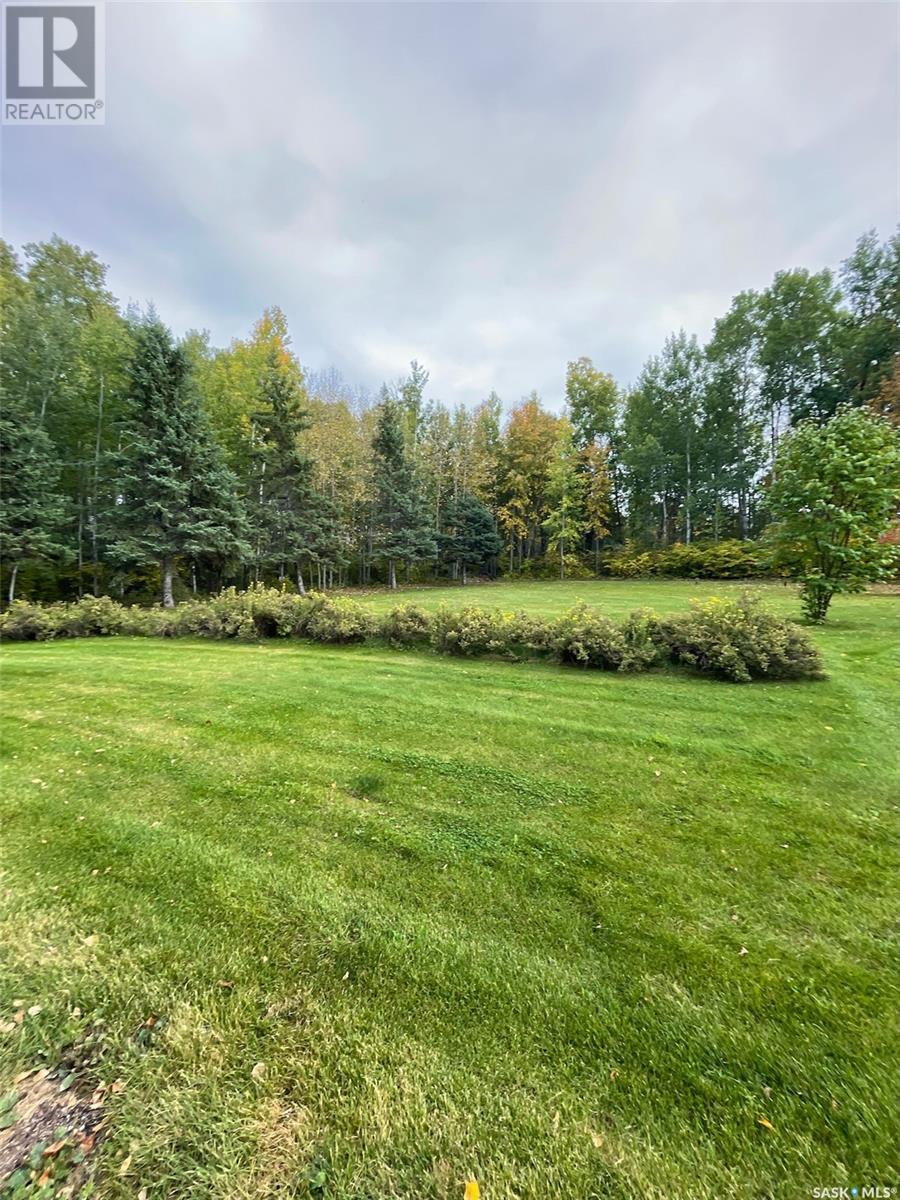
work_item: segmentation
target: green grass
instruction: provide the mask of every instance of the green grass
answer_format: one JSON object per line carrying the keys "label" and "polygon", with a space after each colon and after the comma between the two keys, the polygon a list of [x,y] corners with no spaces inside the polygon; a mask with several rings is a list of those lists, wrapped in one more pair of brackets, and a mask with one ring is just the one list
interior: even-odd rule
{"label": "green grass", "polygon": [[[96,1158],[103,1197],[191,1197],[462,1198],[467,1177],[478,1178],[484,1200],[804,1197],[816,1186],[891,1184],[900,1129],[896,1114],[897,908],[896,597],[868,596],[836,600],[831,625],[812,634],[825,653],[828,681],[735,686],[674,672],[623,677],[544,665],[452,660],[385,649],[118,639],[11,645],[4,652],[0,1026],[10,1019],[14,998],[42,1010],[0,1037],[0,1096],[18,1071],[54,1058],[99,1012],[109,1036],[100,1075],[128,1084],[107,1102],[108,1132]],[[445,598],[557,614],[580,596],[615,616],[642,605],[675,612],[696,596],[740,590],[735,584],[608,582],[415,591],[404,595],[430,607]],[[769,584],[766,599],[787,614],[798,612],[794,593]],[[151,1012],[168,1022],[143,1049],[134,1035]]]}

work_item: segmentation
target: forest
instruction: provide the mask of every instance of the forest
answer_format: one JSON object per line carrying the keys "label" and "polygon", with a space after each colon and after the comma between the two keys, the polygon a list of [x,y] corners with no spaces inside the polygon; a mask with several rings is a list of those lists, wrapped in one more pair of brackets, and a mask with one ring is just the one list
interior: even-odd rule
{"label": "forest", "polygon": [[522,578],[583,577],[602,572],[613,551],[752,542],[766,527],[765,487],[780,437],[801,420],[827,421],[841,405],[866,406],[896,422],[900,392],[900,233],[883,242],[872,230],[861,236],[839,271],[786,268],[762,291],[741,291],[715,323],[706,344],[684,329],[673,331],[631,384],[615,380],[587,355],[561,366],[559,396],[486,397],[474,407],[450,406],[429,394],[429,371],[413,360],[406,375],[371,393],[345,380],[336,369],[306,370],[296,352],[284,313],[276,306],[266,309],[246,336],[217,349],[203,330],[175,338],[154,308],[121,307],[107,287],[106,268],[95,254],[56,237],[15,250],[0,242],[2,329],[0,448],[3,457],[2,584],[4,598],[68,599],[91,594],[171,606],[179,598],[262,581],[305,590],[503,574]]}

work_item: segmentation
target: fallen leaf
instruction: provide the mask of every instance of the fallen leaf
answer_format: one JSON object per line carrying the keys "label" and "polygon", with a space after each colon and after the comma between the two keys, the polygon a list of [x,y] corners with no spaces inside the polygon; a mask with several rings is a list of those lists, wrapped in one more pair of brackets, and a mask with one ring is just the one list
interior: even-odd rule
{"label": "fallen leaf", "polygon": [[617,1068],[611,1069],[609,1074],[610,1080],[615,1081],[618,1077],[619,1073]]}
{"label": "fallen leaf", "polygon": [[127,1174],[130,1168],[132,1160],[132,1156],[130,1153],[121,1163],[118,1170],[118,1175],[123,1176]]}
{"label": "fallen leaf", "polygon": [[34,1017],[38,1015],[42,1011],[42,1007],[39,1005],[34,1005],[28,1008],[28,1014],[30,1017]]}
{"label": "fallen leaf", "polygon": [[757,1118],[757,1123],[767,1129],[774,1131],[774,1127],[768,1119],[762,1116]]}
{"label": "fallen leaf", "polygon": [[464,1200],[479,1200],[480,1196],[480,1187],[477,1181],[473,1179],[469,1179],[466,1183],[465,1187]]}
{"label": "fallen leaf", "polygon": [[251,1076],[256,1081],[262,1080],[265,1076],[267,1071],[266,1064],[262,1062],[258,1062],[252,1067]]}
{"label": "fallen leaf", "polygon": [[597,1149],[601,1148],[604,1140],[602,1135],[594,1131],[590,1131],[590,1135],[593,1146]]}
{"label": "fallen leaf", "polygon": [[51,1157],[56,1155],[67,1143],[67,1139],[63,1138],[46,1147],[43,1152],[44,1157]]}
{"label": "fallen leaf", "polygon": [[234,985],[233,981],[223,979],[219,979],[216,983],[217,987],[225,989],[232,989]]}
{"label": "fallen leaf", "polygon": [[739,956],[745,956],[750,953],[746,947],[742,946],[739,951]]}

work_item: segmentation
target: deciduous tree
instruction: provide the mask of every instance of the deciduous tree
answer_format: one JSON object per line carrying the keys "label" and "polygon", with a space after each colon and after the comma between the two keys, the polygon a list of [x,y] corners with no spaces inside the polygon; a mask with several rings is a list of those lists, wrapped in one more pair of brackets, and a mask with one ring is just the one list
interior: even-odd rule
{"label": "deciduous tree", "polygon": [[900,505],[900,437],[886,422],[862,409],[844,407],[823,426],[808,418],[784,437],[777,456],[773,481],[768,492],[768,504],[774,523],[768,532],[774,565],[799,581],[804,609],[811,621],[823,621],[834,594],[861,590],[867,582],[883,578],[891,563],[896,564],[896,548],[880,539]]}

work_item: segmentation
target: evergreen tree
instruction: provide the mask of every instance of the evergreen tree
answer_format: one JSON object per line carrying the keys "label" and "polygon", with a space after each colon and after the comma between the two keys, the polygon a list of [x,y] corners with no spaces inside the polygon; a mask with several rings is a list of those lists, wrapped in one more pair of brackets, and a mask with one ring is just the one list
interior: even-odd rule
{"label": "evergreen tree", "polygon": [[119,562],[139,565],[160,564],[163,606],[174,606],[173,583],[177,558],[214,554],[221,557],[250,553],[244,538],[245,518],[237,496],[237,481],[225,464],[200,405],[185,351],[174,344],[170,333],[157,319],[149,319],[135,330],[135,349],[129,371],[129,406],[117,483],[118,496],[110,554]]}
{"label": "evergreen tree", "polygon": [[34,559],[63,559],[67,555],[62,533],[65,510],[64,501],[58,490],[59,470],[50,438],[28,406],[19,399],[4,393],[0,410],[0,555],[7,576],[9,604],[15,597],[17,578],[21,563]]}
{"label": "evergreen tree", "polygon": [[399,404],[383,389],[373,444],[373,469],[375,493],[373,520],[373,551],[386,562],[389,587],[396,588],[396,563],[403,560],[408,564],[433,558],[436,553],[436,541],[423,499],[414,465],[407,450],[404,432],[404,414]]}
{"label": "evergreen tree", "polygon": [[302,378],[292,358],[274,346],[269,351],[259,386],[260,409],[252,415],[254,433],[248,502],[257,572],[261,569],[275,569],[282,579],[288,566],[293,567],[300,593],[305,591],[302,569],[303,560],[314,555],[319,507],[314,501],[312,460],[301,449],[300,438],[309,425]]}
{"label": "evergreen tree", "polygon": [[503,542],[497,530],[496,522],[486,505],[470,492],[462,491],[445,509],[446,530],[440,539],[444,558],[453,562],[462,583],[466,585],[468,569],[492,563],[503,549]]}

